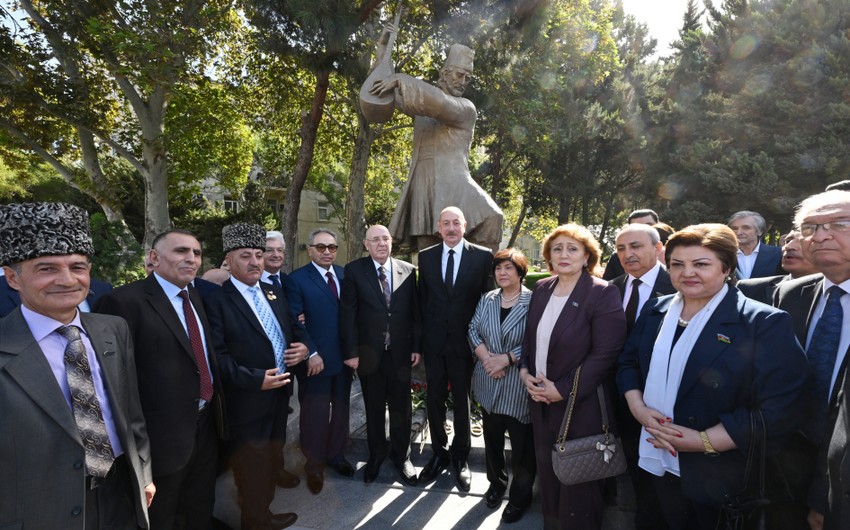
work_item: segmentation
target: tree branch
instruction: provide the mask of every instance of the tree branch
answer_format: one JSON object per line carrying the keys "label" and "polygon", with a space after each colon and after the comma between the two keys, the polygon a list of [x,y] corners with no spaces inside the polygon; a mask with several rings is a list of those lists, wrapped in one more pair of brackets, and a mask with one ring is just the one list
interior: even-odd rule
{"label": "tree branch", "polygon": [[53,167],[67,183],[76,189],[80,189],[79,185],[74,182],[73,172],[61,162],[32,139],[6,119],[0,116],[0,126],[15,138],[17,139]]}

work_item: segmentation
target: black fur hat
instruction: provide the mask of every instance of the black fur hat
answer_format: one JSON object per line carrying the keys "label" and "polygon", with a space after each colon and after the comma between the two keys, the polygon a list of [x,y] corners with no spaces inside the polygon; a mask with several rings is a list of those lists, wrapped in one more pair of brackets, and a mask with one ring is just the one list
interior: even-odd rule
{"label": "black fur hat", "polygon": [[79,254],[90,256],[94,254],[89,221],[87,212],[79,207],[63,203],[15,203],[0,206],[0,265],[11,265],[43,256]]}

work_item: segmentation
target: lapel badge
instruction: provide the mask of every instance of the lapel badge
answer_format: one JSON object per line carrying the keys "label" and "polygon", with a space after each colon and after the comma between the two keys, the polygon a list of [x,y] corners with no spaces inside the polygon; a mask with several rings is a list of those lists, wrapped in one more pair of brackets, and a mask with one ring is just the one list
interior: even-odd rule
{"label": "lapel badge", "polygon": [[574,301],[571,304],[573,307],[578,308],[579,306],[578,302]]}
{"label": "lapel badge", "polygon": [[717,341],[720,342],[727,344],[731,344],[731,341],[729,337],[723,334],[718,333],[717,336]]}
{"label": "lapel badge", "polygon": [[273,301],[277,299],[277,298],[273,291],[266,291],[266,296],[269,301]]}

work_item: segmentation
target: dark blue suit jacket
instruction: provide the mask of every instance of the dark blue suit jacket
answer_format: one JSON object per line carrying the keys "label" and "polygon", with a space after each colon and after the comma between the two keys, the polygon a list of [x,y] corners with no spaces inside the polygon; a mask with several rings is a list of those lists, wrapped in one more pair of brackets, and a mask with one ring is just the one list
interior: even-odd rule
{"label": "dark blue suit jacket", "polygon": [[[0,318],[4,317],[10,313],[21,304],[19,293],[10,287],[5,276],[0,276]],[[94,307],[94,302],[99,299],[102,295],[112,290],[112,285],[106,282],[92,278],[90,281],[90,289],[86,299],[90,307]]]}
{"label": "dark blue suit jacket", "polygon": [[[707,323],[690,354],[681,381],[673,418],[675,424],[701,431],[721,422],[739,449],[713,457],[697,452],[679,452],[682,490],[687,497],[716,507],[728,495],[733,495],[742,489],[750,434],[750,409],[761,409],[767,429],[768,451],[775,450],[782,437],[796,428],[804,407],[802,396],[807,370],[806,358],[794,334],[791,319],[787,313],[747,298],[732,286]],[[647,301],[620,357],[616,383],[621,393],[634,389],[643,390],[649,369],[652,351],[663,320],[673,299],[672,295]]]}
{"label": "dark blue suit jacket", "polygon": [[[761,243],[759,249],[753,269],[750,278],[758,278],[783,274],[784,272],[781,266],[782,251],[780,247],[772,246]],[[736,274],[740,279],[740,271],[736,269]]]}
{"label": "dark blue suit jacket", "polygon": [[[283,284],[286,295],[294,315],[304,314],[307,331],[323,361],[324,369],[314,377],[337,375],[343,368],[343,358],[339,327],[339,300],[334,298],[330,292],[325,278],[319,274],[314,264],[310,263],[292,272]],[[343,267],[333,265],[335,273],[341,285],[344,275]],[[338,293],[342,286],[337,285]]]}

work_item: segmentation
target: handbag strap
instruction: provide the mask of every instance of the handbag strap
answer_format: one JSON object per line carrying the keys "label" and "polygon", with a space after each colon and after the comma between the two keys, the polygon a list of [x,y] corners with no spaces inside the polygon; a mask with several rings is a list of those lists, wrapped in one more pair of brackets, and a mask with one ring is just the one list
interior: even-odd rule
{"label": "handbag strap", "polygon": [[759,498],[764,498],[765,487],[766,451],[766,427],[762,413],[760,409],[750,412],[750,440],[747,457],[744,479],[744,491],[749,492],[753,491],[752,483],[753,481],[753,474],[757,473],[758,484],[754,487],[757,488],[755,492]]}
{"label": "handbag strap", "polygon": [[[579,379],[581,368],[581,364],[576,370],[568,400],[567,407],[559,432],[563,433],[557,438],[556,443],[560,445],[562,450],[567,439],[578,388]],[[597,388],[597,396],[599,401],[602,418],[602,430],[607,436],[608,432],[609,422],[605,397],[601,383]]]}

